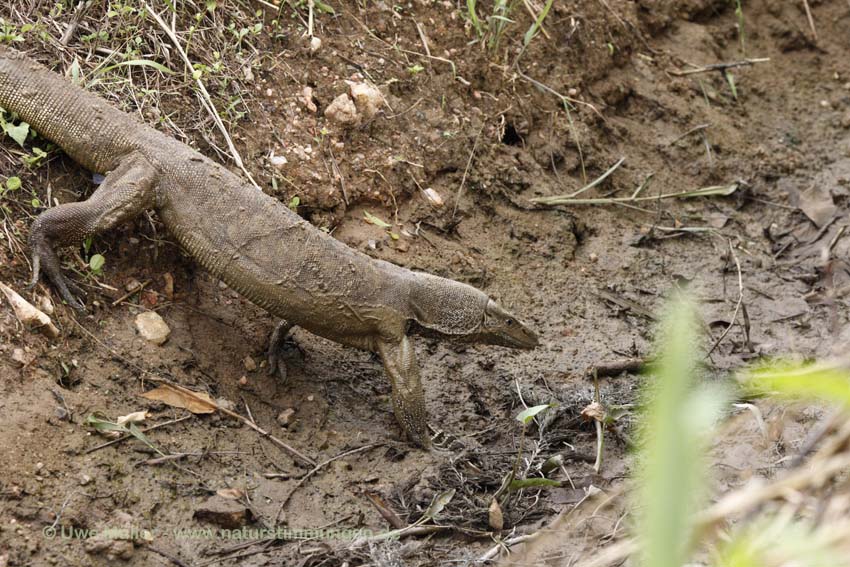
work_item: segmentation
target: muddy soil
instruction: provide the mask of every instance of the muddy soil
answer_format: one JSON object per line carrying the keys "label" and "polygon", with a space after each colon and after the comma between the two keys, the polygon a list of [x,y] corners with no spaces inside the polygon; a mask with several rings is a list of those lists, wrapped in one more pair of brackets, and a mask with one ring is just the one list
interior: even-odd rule
{"label": "muddy soil", "polygon": [[[420,1],[404,4],[337,2],[316,17],[317,51],[303,35],[306,14],[224,2],[206,13],[186,4],[175,21],[177,30],[201,29],[189,57],[214,64],[217,49],[233,81],[206,74],[216,106],[224,110],[236,147],[260,186],[339,239],[375,257],[474,284],[516,311],[540,333],[543,346],[529,353],[424,339],[416,345],[439,452],[418,451],[402,439],[389,405],[389,386],[377,359],[296,330],[285,383],[267,373],[264,348],[276,321],[195,266],[152,215],[94,239],[89,249],[67,250],[64,259],[88,291],[88,314],[71,312],[45,284],[29,292],[26,234],[42,204],[84,199],[94,188],[93,177],[56,150],[32,168],[20,161],[44,140],[29,140],[25,153],[8,137],[0,141],[0,179],[18,175],[24,186],[1,197],[0,280],[32,300],[52,296],[62,336],[54,341],[22,328],[5,302],[0,309],[0,565],[320,565],[435,565],[471,563],[494,545],[487,507],[516,459],[521,429],[513,417],[526,406],[558,401],[543,430],[530,429],[521,466],[533,477],[547,458],[562,453],[570,488],[525,489],[503,508],[505,537],[535,532],[582,498],[588,486],[614,491],[629,471],[629,415],[606,443],[602,471],[594,473],[595,431],[580,415],[595,393],[585,371],[594,365],[650,355],[654,321],[671,289],[687,287],[701,303],[712,369],[730,370],[763,355],[827,356],[850,339],[847,310],[850,184],[850,8],[845,0],[810,1],[814,31],[801,4],[763,0],[744,4],[743,39],[733,2],[556,1],[540,35],[518,56],[531,17],[518,5],[514,27],[490,50],[455,3]],[[167,35],[131,6],[84,12],[65,49],[58,40],[75,15],[31,1],[0,7],[6,25],[36,24],[15,44],[60,73],[91,78],[90,87],[117,105],[233,167],[225,142],[204,110]],[[820,409],[763,406],[768,437],[746,411],[716,447],[718,487],[736,487],[753,475],[771,476],[821,416]],[[313,473],[251,427],[224,415],[196,415],[139,397],[154,386],[149,378],[165,378],[209,395],[319,462],[339,457]],[[437,520],[448,529],[427,536],[355,546],[341,536],[392,529],[376,501],[403,526],[422,517],[433,498],[455,490]],[[146,434],[152,445],[183,458],[166,460],[135,438],[98,449],[108,439],[85,424],[93,412],[113,419],[142,409],[151,412],[141,427],[172,422]],[[346,126],[324,115],[334,98],[350,89],[346,81],[376,84],[387,100],[377,116]],[[551,563],[589,557],[617,528],[618,516],[582,523]],[[575,192],[623,159],[622,165],[584,197],[630,197],[640,185],[646,200],[627,204],[541,207],[530,199]],[[138,38],[139,52],[180,72],[169,75],[135,64],[98,76],[103,60]],[[601,400],[610,406],[634,403],[643,378],[627,373],[600,381]],[[133,319],[148,309],[160,313],[172,331],[167,343],[157,347],[139,336]],[[265,539],[259,534],[192,531],[224,527],[340,530],[305,539]],[[732,195],[657,201],[657,195],[735,184]],[[142,535],[135,541],[87,538],[85,531],[129,526]],[[704,65],[767,58],[729,70],[732,79]],[[101,275],[92,275],[84,260],[96,252],[107,258]],[[246,17],[265,24],[234,45]],[[147,283],[143,292],[124,293],[132,281]],[[228,33],[230,45],[204,44]],[[368,212],[392,227],[365,222]]]}

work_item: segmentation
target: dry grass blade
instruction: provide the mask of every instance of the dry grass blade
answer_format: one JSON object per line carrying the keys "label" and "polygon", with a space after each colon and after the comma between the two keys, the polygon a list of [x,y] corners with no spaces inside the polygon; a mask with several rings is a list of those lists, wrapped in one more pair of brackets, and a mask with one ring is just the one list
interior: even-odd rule
{"label": "dry grass blade", "polygon": [[739,189],[739,183],[733,183],[729,185],[704,187],[697,190],[651,196],[635,196],[615,198],[576,199],[566,195],[547,197],[533,198],[529,200],[535,204],[547,205],[591,205],[614,204],[624,204],[649,201],[656,201],[668,199],[682,199],[712,196],[730,196]]}

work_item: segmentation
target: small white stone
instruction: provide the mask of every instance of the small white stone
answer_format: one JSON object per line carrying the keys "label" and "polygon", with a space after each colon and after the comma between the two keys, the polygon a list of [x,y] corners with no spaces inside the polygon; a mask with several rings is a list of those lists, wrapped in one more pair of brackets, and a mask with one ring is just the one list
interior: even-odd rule
{"label": "small white stone", "polygon": [[257,370],[257,365],[251,356],[246,356],[243,360],[243,365],[246,370],[250,372]]}
{"label": "small white stone", "polygon": [[321,48],[322,44],[322,40],[319,38],[315,36],[311,38],[310,43],[310,49],[311,53],[315,53],[316,52]]}
{"label": "small white stone", "polygon": [[436,207],[441,207],[444,203],[442,196],[435,190],[431,188],[427,188],[423,190],[423,194],[430,203]]}
{"label": "small white stone", "polygon": [[171,330],[159,314],[152,311],[147,311],[136,316],[135,323],[139,334],[148,341],[157,345],[162,345],[169,337]]}
{"label": "small white stone", "polygon": [[281,168],[286,165],[288,161],[286,157],[281,155],[276,155],[272,152],[269,158],[270,164],[276,168]]}

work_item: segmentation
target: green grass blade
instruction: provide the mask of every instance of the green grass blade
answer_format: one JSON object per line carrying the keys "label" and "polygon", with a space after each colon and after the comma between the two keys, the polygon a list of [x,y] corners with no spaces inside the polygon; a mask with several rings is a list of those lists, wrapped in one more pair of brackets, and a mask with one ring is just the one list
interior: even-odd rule
{"label": "green grass blade", "polygon": [[547,1],[540,13],[535,21],[526,33],[523,40],[523,44],[526,48],[531,41],[537,34],[549,12],[554,0],[547,0]]}
{"label": "green grass blade", "polygon": [[175,72],[163,65],[157,62],[145,59],[135,59],[133,60],[125,61],[112,65],[100,69],[99,73],[102,74],[123,66],[146,66],[157,70],[165,74],[174,74]]}
{"label": "green grass blade", "polygon": [[686,562],[690,549],[693,517],[705,488],[704,480],[706,469],[702,460],[707,439],[724,399],[717,391],[707,388],[697,389],[694,385],[697,361],[701,359],[697,346],[699,337],[696,313],[692,303],[678,295],[671,303],[669,312],[663,321],[657,344],[660,355],[652,373],[656,380],[644,393],[650,401],[645,410],[645,427],[642,437],[642,466],[640,474],[640,508],[642,512],[637,529],[642,551],[640,564],[644,567],[680,567]]}

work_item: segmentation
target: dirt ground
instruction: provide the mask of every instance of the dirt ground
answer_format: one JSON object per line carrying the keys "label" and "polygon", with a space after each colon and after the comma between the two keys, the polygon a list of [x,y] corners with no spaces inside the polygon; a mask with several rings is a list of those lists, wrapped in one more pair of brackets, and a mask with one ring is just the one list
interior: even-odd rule
{"label": "dirt ground", "polygon": [[[588,367],[651,354],[654,320],[671,288],[688,287],[701,304],[712,370],[730,370],[764,355],[828,356],[850,340],[847,311],[850,185],[850,7],[845,0],[811,0],[811,26],[802,2],[757,0],[743,4],[743,40],[734,1],[556,0],[540,34],[519,55],[531,18],[520,1],[498,46],[488,47],[467,20],[465,3],[419,0],[403,4],[331,1],[333,13],[316,10],[313,47],[305,34],[307,2],[275,12],[265,2],[219,2],[214,10],[179,1],[173,23],[221,113],[247,168],[262,187],[347,244],[378,258],[474,284],[516,311],[540,333],[542,347],[526,352],[424,339],[417,342],[431,420],[441,450],[424,453],[402,440],[389,404],[389,386],[377,359],[297,330],[286,383],[267,373],[264,350],[275,320],[202,271],[180,250],[153,214],[94,239],[90,249],[67,250],[63,258],[88,291],[88,314],[77,316],[44,283],[29,292],[26,234],[43,203],[76,201],[93,191],[93,177],[56,149],[31,168],[20,160],[45,141],[31,138],[24,151],[9,138],[0,140],[0,178],[19,176],[23,187],[0,196],[0,280],[32,300],[51,295],[62,337],[52,340],[22,328],[6,302],[0,308],[0,565],[148,565],[470,565],[502,539],[535,532],[582,498],[588,486],[614,491],[630,471],[628,415],[606,442],[601,472],[594,473],[595,429],[579,415],[595,396]],[[0,36],[62,74],[80,79],[115,104],[237,170],[170,38],[132,2],[93,6],[78,16],[70,5],[21,0],[0,7]],[[760,405],[770,428],[766,437],[746,410],[716,447],[718,488],[738,486],[753,475],[771,476],[821,416],[820,409]],[[520,469],[534,478],[547,458],[562,454],[564,488],[524,489],[503,505],[504,529],[495,533],[487,517],[493,496],[515,463],[521,429],[514,418],[525,406],[558,401],[543,430],[530,429]],[[231,527],[386,531],[392,528],[373,502],[381,502],[404,526],[422,517],[434,497],[455,491],[435,522],[446,527],[429,535],[355,545],[339,536],[290,539],[190,531]],[[166,378],[212,397],[319,462],[350,452],[304,478],[308,469],[256,431],[227,415],[196,415],[139,397],[154,386],[149,377]],[[146,434],[157,448],[184,457],[165,460],[135,438],[98,449],[107,439],[85,424],[94,411],[112,419],[143,409],[151,412],[143,427],[181,419]],[[550,564],[575,565],[627,526],[617,515],[590,519],[567,538]],[[387,102],[376,116],[346,127],[324,115],[332,100],[349,89],[348,81],[379,86]],[[629,197],[642,185],[641,202],[543,207],[530,199],[573,193],[623,159],[622,165],[584,197]],[[627,373],[600,381],[601,400],[609,406],[634,403],[643,377]],[[135,315],[155,309],[172,329],[167,343],[157,347],[137,335]],[[135,543],[74,535],[120,525],[146,531]],[[658,200],[657,195],[738,184],[732,195]],[[160,62],[173,73],[142,65],[118,66],[123,53]],[[732,80],[706,65],[769,58],[730,69]],[[107,259],[101,275],[91,273],[83,259],[97,252]],[[73,21],[80,23],[64,48],[59,39]],[[391,224],[388,229],[365,221],[367,212]],[[126,295],[130,282],[146,282],[144,291]],[[438,193],[442,206],[427,198],[426,188]]]}

